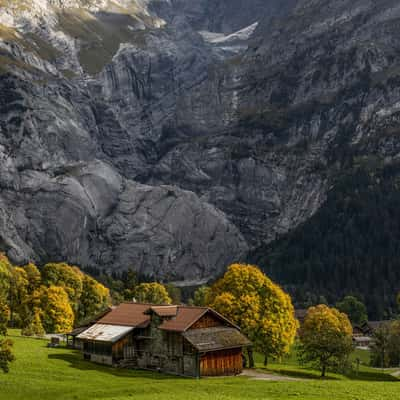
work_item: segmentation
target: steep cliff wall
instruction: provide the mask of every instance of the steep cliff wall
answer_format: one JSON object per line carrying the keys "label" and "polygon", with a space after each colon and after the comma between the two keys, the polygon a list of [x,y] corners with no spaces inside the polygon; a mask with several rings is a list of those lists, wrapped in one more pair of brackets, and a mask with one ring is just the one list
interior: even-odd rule
{"label": "steep cliff wall", "polygon": [[3,0],[0,4],[0,89],[1,247],[17,261],[63,259],[83,265],[120,269],[133,266],[147,273],[173,280],[203,280],[218,275],[229,261],[239,260],[312,217],[324,202],[328,190],[356,157],[377,157],[381,163],[395,163],[398,157],[399,69],[399,44],[397,28],[400,8],[395,1],[272,1],[233,2],[204,0],[199,2],[183,1],[38,1],[11,3]]}

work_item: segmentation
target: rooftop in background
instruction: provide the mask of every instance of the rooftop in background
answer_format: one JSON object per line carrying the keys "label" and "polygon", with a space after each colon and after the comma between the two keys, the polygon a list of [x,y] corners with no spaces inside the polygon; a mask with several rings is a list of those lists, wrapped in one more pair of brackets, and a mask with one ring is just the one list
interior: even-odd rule
{"label": "rooftop in background", "polygon": [[156,314],[161,317],[173,317],[177,315],[178,311],[178,306],[174,305],[170,305],[172,306],[153,306],[149,309]]}

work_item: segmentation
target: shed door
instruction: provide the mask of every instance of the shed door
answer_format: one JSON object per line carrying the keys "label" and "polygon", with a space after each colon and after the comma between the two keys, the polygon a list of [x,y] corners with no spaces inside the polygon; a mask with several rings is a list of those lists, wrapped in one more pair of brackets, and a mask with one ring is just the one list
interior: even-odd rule
{"label": "shed door", "polygon": [[243,367],[242,352],[240,348],[238,349],[226,350],[211,352],[207,353],[201,357],[200,364],[200,376],[211,376],[232,375],[241,374]]}

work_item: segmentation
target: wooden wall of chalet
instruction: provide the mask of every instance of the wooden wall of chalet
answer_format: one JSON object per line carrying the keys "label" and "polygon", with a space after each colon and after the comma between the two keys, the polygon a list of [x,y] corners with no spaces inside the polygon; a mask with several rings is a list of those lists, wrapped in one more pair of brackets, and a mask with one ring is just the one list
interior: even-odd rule
{"label": "wooden wall of chalet", "polygon": [[158,370],[170,373],[189,376],[197,376],[198,371],[197,366],[197,356],[195,351],[191,346],[186,345],[181,333],[165,331],[157,328],[163,320],[154,314],[150,326],[142,331],[139,335],[151,338],[150,340],[138,340],[135,342],[137,358],[137,363],[138,367],[147,369]]}
{"label": "wooden wall of chalet", "polygon": [[112,353],[114,361],[118,361],[123,359],[124,357],[124,348],[130,344],[131,343],[131,339],[130,335],[129,335],[113,344],[112,349]]}
{"label": "wooden wall of chalet", "polygon": [[240,348],[239,349],[225,350],[208,353],[202,356],[200,360],[200,376],[210,376],[233,375],[239,374],[242,372],[243,368],[242,352]]}
{"label": "wooden wall of chalet", "polygon": [[197,329],[215,327],[224,325],[223,321],[222,321],[214,315],[212,313],[208,312],[189,328],[192,329]]}

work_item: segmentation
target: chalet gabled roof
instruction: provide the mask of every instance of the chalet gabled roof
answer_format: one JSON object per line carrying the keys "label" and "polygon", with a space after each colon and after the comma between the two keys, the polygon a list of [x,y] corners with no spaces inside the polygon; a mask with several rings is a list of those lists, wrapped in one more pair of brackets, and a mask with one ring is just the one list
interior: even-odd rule
{"label": "chalet gabled roof", "polygon": [[200,307],[178,306],[178,312],[176,316],[163,322],[159,327],[161,329],[171,331],[181,332],[185,332],[203,316],[209,312],[222,321],[223,321],[228,325],[238,330],[240,330],[239,328],[226,318],[214,310],[210,308],[204,307]]}
{"label": "chalet gabled roof", "polygon": [[210,328],[195,329],[184,332],[183,335],[198,351],[203,352],[231,349],[243,347],[251,345],[251,341],[236,329],[231,327],[212,327]]}
{"label": "chalet gabled roof", "polygon": [[148,304],[130,303],[122,303],[116,307],[97,322],[101,324],[119,325],[123,326],[140,327],[146,327],[150,322],[150,316],[144,313],[152,306]]}
{"label": "chalet gabled roof", "polygon": [[97,322],[100,324],[104,324],[124,326],[129,326],[139,328],[144,328],[148,326],[150,322],[150,315],[152,311],[163,318],[167,318],[160,324],[159,329],[178,332],[184,332],[188,329],[204,315],[209,312],[228,325],[239,330],[234,324],[217,312],[207,307],[201,307],[162,305],[158,306],[149,304],[133,303],[122,303],[111,311]]}

